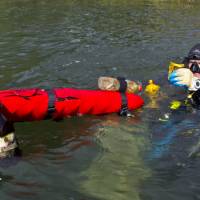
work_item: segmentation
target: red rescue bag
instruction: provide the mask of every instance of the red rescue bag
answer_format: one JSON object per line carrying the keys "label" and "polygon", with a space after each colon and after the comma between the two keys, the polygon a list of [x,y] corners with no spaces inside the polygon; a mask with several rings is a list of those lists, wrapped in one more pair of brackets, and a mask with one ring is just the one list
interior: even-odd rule
{"label": "red rescue bag", "polygon": [[[86,114],[98,115],[119,112],[121,108],[122,102],[122,98],[120,92],[113,92],[97,90],[81,90],[69,88],[59,88],[57,89],[52,89],[50,93],[48,90],[40,89],[30,89],[8,90],[0,91],[0,112],[4,114],[7,119],[14,122],[23,121],[27,121],[42,120],[46,118],[48,113],[50,101],[53,99],[54,108],[49,109],[53,109],[52,116],[53,119],[58,119],[73,115]],[[128,109],[131,110],[137,109],[143,105],[143,99],[138,95],[125,93],[128,104]]]}

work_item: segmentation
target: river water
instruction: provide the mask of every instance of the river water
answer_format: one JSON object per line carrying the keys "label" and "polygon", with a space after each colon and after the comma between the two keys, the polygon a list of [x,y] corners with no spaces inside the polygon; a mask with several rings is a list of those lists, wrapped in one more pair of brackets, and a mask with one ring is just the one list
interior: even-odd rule
{"label": "river water", "polygon": [[[5,200],[26,199],[77,200],[167,200],[193,200],[200,199],[199,165],[200,129],[199,119],[200,115],[197,110],[179,110],[175,112],[169,111],[169,104],[172,99],[184,98],[185,92],[169,85],[167,81],[168,64],[172,60],[180,62],[193,45],[199,42],[200,35],[199,14],[200,4],[199,0],[176,0],[172,1],[158,0],[60,0],[1,0],[0,5],[0,88],[39,87],[48,88],[61,86],[93,89],[97,88],[97,78],[102,75],[125,76],[131,79],[141,81],[146,85],[149,79],[153,79],[160,85],[165,97],[161,97],[157,102],[142,94],[146,101],[145,107],[134,112],[135,117],[129,119],[121,118],[117,115],[72,117],[58,123],[49,121],[16,124],[16,132],[22,152],[22,157],[0,161],[0,199]],[[169,119],[158,121],[168,112]]]}

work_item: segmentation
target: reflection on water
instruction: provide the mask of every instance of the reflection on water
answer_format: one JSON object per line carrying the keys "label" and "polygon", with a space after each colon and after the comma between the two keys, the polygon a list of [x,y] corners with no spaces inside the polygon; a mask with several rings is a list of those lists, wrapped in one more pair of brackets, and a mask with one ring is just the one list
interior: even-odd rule
{"label": "reflection on water", "polygon": [[196,176],[199,163],[198,155],[199,149],[199,114],[196,110],[191,109],[189,110],[179,110],[172,112],[168,120],[164,122],[160,123],[158,121],[154,121],[151,126],[152,142],[152,146],[151,150],[147,155],[147,162],[152,170],[153,178],[148,179],[144,182],[142,195],[142,199],[160,199],[160,195],[164,199],[194,199],[198,199],[199,194],[199,190],[197,188],[199,180]]}
{"label": "reflection on water", "polygon": [[143,153],[148,146],[148,142],[143,135],[140,134],[146,132],[148,128],[140,124],[138,125],[132,122],[131,126],[126,123],[126,126],[121,125],[119,124],[114,127],[105,124],[101,129],[97,139],[100,144],[102,149],[100,153],[96,159],[91,163],[88,169],[82,173],[85,177],[85,181],[81,183],[81,188],[83,192],[92,196],[98,199],[102,199],[109,200],[114,199],[118,200],[127,199],[133,199],[137,200],[140,199],[140,185],[146,178],[150,176],[150,170],[145,165],[143,159]]}
{"label": "reflection on water", "polygon": [[[143,159],[143,155],[148,146],[148,141],[143,134],[148,130],[138,117],[128,119],[120,118],[116,115],[103,117],[103,121],[98,118],[69,119],[59,124],[48,122],[35,123],[36,127],[30,129],[30,123],[17,125],[17,130],[23,128],[23,132],[19,134],[21,147],[24,152],[23,157],[14,164],[10,163],[1,176],[2,180],[2,185],[1,190],[5,198],[16,198],[25,199],[29,198],[34,199],[40,197],[51,196],[52,199],[62,199],[62,197],[80,199],[128,199],[132,197],[139,200],[140,192],[140,184],[151,174],[149,169],[145,166]],[[48,129],[55,126],[60,130],[55,136],[54,130]],[[43,132],[39,136],[39,140],[33,136],[36,132]],[[44,129],[44,125],[50,126]]]}

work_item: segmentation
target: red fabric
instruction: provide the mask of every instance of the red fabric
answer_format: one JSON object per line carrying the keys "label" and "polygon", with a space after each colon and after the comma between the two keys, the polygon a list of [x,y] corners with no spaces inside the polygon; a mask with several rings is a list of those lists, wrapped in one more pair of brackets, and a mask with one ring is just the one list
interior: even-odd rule
{"label": "red fabric", "polygon": [[[55,111],[52,118],[61,118],[66,117],[71,115],[86,114],[91,114],[95,115],[111,113],[115,112],[119,112],[121,105],[121,96],[119,92],[112,92],[96,90],[81,90],[69,88],[62,88],[58,89],[54,89],[55,94],[56,98],[55,105]],[[0,111],[9,119],[13,121],[27,121],[40,120],[44,119],[47,114],[48,104],[48,95],[46,91],[41,89],[25,89],[21,90],[10,90],[0,91],[0,102],[1,106]],[[143,105],[143,100],[140,96],[133,94],[127,94],[128,102],[128,106],[130,110],[137,109]]]}

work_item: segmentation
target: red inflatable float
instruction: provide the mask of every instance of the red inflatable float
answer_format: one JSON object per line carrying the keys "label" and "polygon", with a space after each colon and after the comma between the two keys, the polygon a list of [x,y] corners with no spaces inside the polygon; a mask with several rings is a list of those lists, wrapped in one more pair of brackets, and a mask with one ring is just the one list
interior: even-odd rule
{"label": "red inflatable float", "polygon": [[[74,115],[90,114],[95,115],[106,114],[110,113],[119,112],[122,106],[122,100],[123,98],[120,92],[113,92],[97,90],[81,90],[69,88],[60,88],[56,89],[49,90],[39,89],[30,89],[8,90],[0,91],[0,111],[8,120],[13,122],[26,121],[42,120],[50,116],[54,119],[58,119]],[[127,104],[129,110],[133,110],[139,108],[144,104],[143,99],[139,95],[127,93],[123,95],[126,96]]]}
{"label": "red inflatable float", "polygon": [[30,121],[41,120],[51,118],[55,120],[58,120],[65,117],[75,115],[91,114],[94,115],[106,114],[115,112],[119,112],[122,114],[127,114],[127,111],[137,109],[143,105],[143,101],[141,97],[137,95],[120,92],[115,92],[96,90],[81,90],[69,88],[60,88],[56,89],[49,90],[39,89],[30,89],[8,90],[0,91],[0,158],[5,157],[9,155],[16,155],[17,149],[17,143],[15,135],[14,122],[26,121]]}

